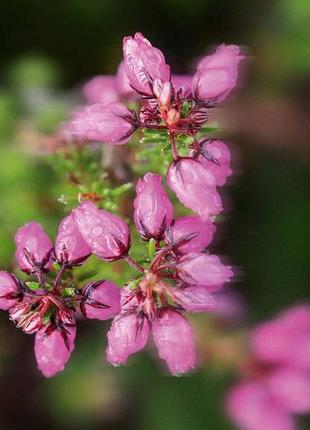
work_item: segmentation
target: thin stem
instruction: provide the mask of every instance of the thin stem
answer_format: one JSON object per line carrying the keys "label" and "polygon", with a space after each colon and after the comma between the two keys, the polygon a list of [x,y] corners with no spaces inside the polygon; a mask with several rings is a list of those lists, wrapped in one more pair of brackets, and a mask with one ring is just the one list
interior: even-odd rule
{"label": "thin stem", "polygon": [[175,136],[174,132],[169,131],[169,138],[171,146],[173,158],[175,161],[179,159],[179,155],[177,149],[175,140]]}
{"label": "thin stem", "polygon": [[54,283],[54,291],[58,291],[57,290],[61,282],[62,278],[63,275],[67,268],[67,266],[64,262],[57,273],[57,276]]}
{"label": "thin stem", "polygon": [[146,272],[145,271],[145,268],[134,259],[130,256],[128,254],[123,257],[126,262],[132,267],[138,271],[142,273]]}
{"label": "thin stem", "polygon": [[41,288],[43,289],[44,287],[44,277],[43,272],[40,267],[36,272],[36,275],[39,282]]}

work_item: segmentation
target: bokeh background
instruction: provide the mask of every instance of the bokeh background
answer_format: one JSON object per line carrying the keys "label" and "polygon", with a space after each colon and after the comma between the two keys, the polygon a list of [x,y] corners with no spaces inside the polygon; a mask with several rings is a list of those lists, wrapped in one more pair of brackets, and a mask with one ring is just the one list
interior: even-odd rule
{"label": "bokeh background", "polygon": [[[0,0],[1,19],[0,82],[0,260],[2,268],[10,268],[14,250],[13,237],[17,226],[31,219],[41,221],[53,236],[63,212],[57,198],[59,191],[58,178],[43,157],[38,154],[37,131],[50,132],[76,98],[82,83],[95,74],[114,73],[121,58],[121,41],[124,36],[140,31],[165,52],[167,61],[176,73],[189,73],[196,57],[204,53],[214,45],[224,42],[243,45],[249,56],[241,87],[220,113],[225,138],[233,145],[238,175],[227,191],[231,196],[232,208],[218,247],[220,253],[228,255],[234,263],[242,268],[243,276],[234,286],[244,299],[248,308],[246,325],[250,325],[274,314],[285,306],[309,299],[310,277],[310,123],[309,119],[310,95],[310,2],[306,0],[253,1],[249,0],[130,0],[72,0],[47,2],[35,0]],[[148,353],[138,354],[126,368],[113,369],[103,361],[104,334],[106,329],[102,323],[84,322],[80,324],[76,351],[65,373],[46,381],[35,368],[31,338],[16,330],[8,320],[5,312],[0,317],[0,430],[38,429],[177,430],[221,430],[233,428],[224,415],[222,403],[231,376],[205,360],[199,372],[188,377],[174,378],[165,375],[157,361]],[[299,422],[300,429],[310,429],[310,420],[304,419]],[[229,354],[229,347],[223,347],[222,355]]]}

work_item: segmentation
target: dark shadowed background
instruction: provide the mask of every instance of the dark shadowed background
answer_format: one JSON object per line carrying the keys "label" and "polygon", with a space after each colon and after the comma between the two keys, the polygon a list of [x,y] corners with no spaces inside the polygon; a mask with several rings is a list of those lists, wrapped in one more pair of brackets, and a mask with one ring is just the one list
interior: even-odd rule
{"label": "dark shadowed background", "polygon": [[[306,0],[251,1],[239,0],[151,0],[147,1],[103,0],[71,0],[50,2],[34,0],[0,0],[1,19],[0,78],[0,260],[2,268],[9,268],[14,251],[13,236],[17,227],[32,218],[40,221],[53,233],[62,213],[55,196],[53,175],[47,164],[33,156],[32,145],[35,138],[27,126],[34,116],[40,125],[47,125],[65,110],[70,95],[75,94],[83,82],[95,74],[114,73],[121,58],[121,43],[124,36],[140,31],[165,53],[168,62],[176,73],[189,73],[195,58],[221,42],[243,45],[249,56],[240,89],[220,111],[225,138],[235,146],[235,161],[239,174],[227,191],[231,195],[232,207],[219,248],[220,253],[228,255],[234,263],[242,268],[244,276],[234,287],[243,295],[248,305],[248,325],[266,318],[288,305],[309,299],[310,281],[310,137],[309,113],[310,99],[310,2]],[[102,323],[84,322],[80,325],[76,351],[65,373],[46,381],[36,370],[33,358],[32,339],[14,328],[3,311],[0,316],[0,430],[96,429],[119,430],[219,430],[232,428],[222,411],[222,402],[229,377],[218,371],[209,371],[207,361],[197,374],[181,378],[172,378],[164,375],[158,363],[147,353],[138,354],[126,368],[111,369],[103,359],[104,334],[106,329]],[[45,111],[40,110],[41,100],[48,93],[53,101]],[[310,428],[309,421],[305,420],[299,428]],[[32,88],[40,88],[42,92],[31,92]]]}

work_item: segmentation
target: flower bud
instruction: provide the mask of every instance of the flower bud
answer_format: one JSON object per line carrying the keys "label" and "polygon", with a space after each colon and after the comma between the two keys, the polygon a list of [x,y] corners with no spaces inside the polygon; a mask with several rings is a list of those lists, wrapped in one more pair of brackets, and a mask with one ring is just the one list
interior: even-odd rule
{"label": "flower bud", "polygon": [[158,318],[155,318],[152,324],[152,335],[160,357],[165,361],[171,374],[176,375],[186,373],[194,367],[196,359],[194,345],[194,336],[191,326],[185,317],[178,312],[170,308],[163,308],[159,313]]}
{"label": "flower bud", "polygon": [[192,76],[188,75],[172,75],[171,77],[171,81],[174,88],[175,92],[177,92],[181,91],[183,96],[188,98],[191,94],[191,90]]}
{"label": "flower bud", "polygon": [[227,45],[223,44],[219,46],[214,54],[205,57],[199,62],[196,73],[193,78],[192,85],[192,90],[195,98],[200,101],[205,102],[219,102],[225,99],[227,96],[236,85],[238,73],[238,65],[240,60],[244,58],[240,53],[240,47],[233,45]]}
{"label": "flower bud", "polygon": [[84,313],[87,318],[92,319],[106,320],[112,317],[119,312],[120,308],[120,289],[116,285],[109,281],[105,280],[103,281],[92,282],[83,289],[84,303],[82,308]]}
{"label": "flower bud", "polygon": [[118,92],[115,87],[115,80],[114,76],[99,75],[93,78],[84,85],[83,90],[84,95],[88,103],[92,104],[93,103],[99,103],[103,105],[107,105],[114,102],[118,102],[120,98]]}
{"label": "flower bud", "polygon": [[15,256],[20,269],[31,274],[37,270],[37,266],[41,266],[44,270],[51,264],[50,256],[53,246],[51,241],[40,224],[36,222],[31,222],[19,228],[15,236],[16,250]]}
{"label": "flower bud", "polygon": [[229,281],[233,274],[230,267],[223,265],[218,257],[214,255],[210,255],[202,253],[193,253],[182,257],[177,264],[178,273],[180,278],[185,282],[192,285],[198,285],[208,287],[208,291],[216,291],[222,287],[224,283]]}
{"label": "flower bud", "polygon": [[4,271],[0,271],[0,309],[5,310],[9,309],[15,305],[18,299],[19,293],[20,295],[20,290],[17,279],[9,273]]}
{"label": "flower bud", "polygon": [[187,207],[191,209],[198,214],[203,221],[208,220],[210,216],[218,214],[222,209],[222,204],[221,199],[215,188],[215,179],[212,173],[207,170],[199,161],[189,158],[182,158],[170,165],[167,176],[167,182],[172,191],[176,194],[179,200]]}
{"label": "flower bud", "polygon": [[116,102],[108,105],[101,104],[99,103],[87,106],[83,109],[73,114],[73,118],[70,125],[72,134],[77,137],[86,139],[93,140],[120,145],[127,143],[130,137],[136,128],[136,119],[134,113],[128,109],[125,105]]}
{"label": "flower bud", "polygon": [[74,342],[76,334],[76,326],[67,326],[60,330],[55,327],[52,331],[47,328],[43,328],[36,333],[34,350],[38,368],[45,377],[51,377],[64,370],[64,368],[69,359],[74,348]]}
{"label": "flower bud", "polygon": [[70,214],[62,220],[59,226],[58,231],[55,242],[55,254],[58,262],[63,263],[73,264],[78,264],[82,262],[92,253],[90,248],[83,238],[74,220],[72,215]]}
{"label": "flower bud", "polygon": [[143,178],[138,180],[136,188],[137,195],[134,201],[134,218],[137,229],[139,233],[143,238],[148,239],[153,238],[157,240],[161,240],[165,233],[166,228],[169,227],[173,219],[173,207],[165,190],[161,183],[162,179],[161,176],[151,173],[146,173]]}
{"label": "flower bud", "polygon": [[209,170],[214,175],[217,186],[223,186],[226,182],[227,178],[232,174],[232,170],[230,166],[230,152],[227,146],[222,142],[218,140],[212,140],[202,144],[201,154],[198,159],[205,168]]}
{"label": "flower bud", "polygon": [[89,201],[86,201],[72,211],[72,215],[83,238],[93,253],[104,260],[111,261],[119,259],[126,255],[130,246],[130,234],[128,226],[122,219],[102,209],[98,209],[95,204]]}
{"label": "flower bud", "polygon": [[209,220],[203,221],[197,216],[186,216],[176,219],[166,233],[166,243],[174,246],[174,250],[179,253],[184,254],[192,252],[201,252],[210,244],[213,238],[216,228]]}
{"label": "flower bud", "polygon": [[131,86],[139,93],[143,95],[153,97],[153,82],[155,79],[159,79],[164,82],[170,81],[170,67],[165,62],[164,56],[160,50],[152,46],[150,42],[140,33],[136,33],[134,37],[125,37],[123,41],[123,45],[124,63],[127,76]]}

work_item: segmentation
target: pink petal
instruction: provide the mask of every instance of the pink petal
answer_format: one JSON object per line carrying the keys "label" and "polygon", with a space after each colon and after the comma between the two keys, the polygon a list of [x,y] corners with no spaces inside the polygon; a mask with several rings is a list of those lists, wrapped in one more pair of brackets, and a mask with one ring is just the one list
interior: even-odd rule
{"label": "pink petal", "polygon": [[113,366],[125,364],[129,356],[143,349],[147,343],[149,331],[149,324],[146,318],[139,319],[135,313],[131,313],[129,314],[119,315],[115,317],[107,336],[108,336],[107,359]]}
{"label": "pink petal", "polygon": [[227,399],[227,411],[230,417],[237,427],[243,430],[293,430],[296,428],[292,417],[285,408],[281,407],[273,398],[268,389],[259,383],[249,382],[245,382],[235,386],[229,391]]}
{"label": "pink petal", "polygon": [[55,242],[55,253],[57,258],[59,262],[68,262],[72,263],[76,262],[79,263],[86,259],[91,253],[91,249],[84,240],[73,218],[72,213],[62,220],[59,226],[58,231]]}
{"label": "pink petal", "polygon": [[158,240],[162,239],[167,227],[169,227],[173,219],[173,207],[165,190],[161,183],[162,179],[161,176],[151,173],[146,173],[143,178],[138,180],[136,190],[137,194],[134,203],[134,217],[136,226],[138,231],[141,236],[148,239],[153,238]]}
{"label": "pink petal", "polygon": [[197,213],[203,221],[209,220],[210,216],[219,214],[223,208],[222,205],[221,199],[215,188],[216,183],[213,174],[206,169],[199,161],[189,158],[183,158],[178,161],[173,163],[168,170],[167,178],[167,182],[172,191],[176,194],[179,200],[187,207]]}
{"label": "pink petal", "polygon": [[210,160],[208,160],[202,155],[199,156],[198,159],[205,167],[208,170],[214,175],[217,186],[223,186],[226,182],[227,178],[232,175],[232,170],[230,167],[230,152],[227,146],[222,142],[218,140],[213,140],[204,145],[203,143],[203,147],[216,161],[217,159],[218,164]]}
{"label": "pink petal", "polygon": [[175,300],[185,311],[194,312],[212,311],[216,309],[216,301],[210,293],[206,287],[200,286],[189,286],[184,288],[177,288],[173,289],[173,296]]}
{"label": "pink petal", "polygon": [[116,88],[116,84],[114,76],[100,75],[93,78],[84,85],[83,90],[84,95],[88,103],[99,103],[103,105],[107,105],[114,102],[119,102],[120,98],[119,94]]}
{"label": "pink petal", "polygon": [[176,375],[185,373],[191,370],[195,365],[196,357],[194,345],[194,337],[192,328],[187,319],[178,312],[171,309],[167,308],[162,310],[157,318],[152,323],[152,332],[155,344],[158,350],[159,355],[166,363],[171,374]]}
{"label": "pink petal", "polygon": [[9,309],[15,305],[17,301],[17,298],[11,298],[13,297],[19,293],[19,287],[16,279],[9,273],[4,271],[0,271],[0,309],[4,310],[8,310]]}
{"label": "pink petal", "polygon": [[180,243],[180,246],[176,246],[175,250],[179,253],[185,254],[193,252],[201,252],[210,244],[213,238],[216,228],[209,220],[203,221],[197,216],[186,216],[176,219],[176,220],[166,234],[166,240],[168,244],[176,244]]}
{"label": "pink petal", "polygon": [[[51,262],[48,258],[49,254],[53,247],[53,245],[51,241],[41,225],[36,222],[29,222],[18,229],[15,236],[16,248],[15,256],[20,269],[27,272],[31,272],[35,271],[35,267],[30,260],[33,259],[35,263],[44,263],[45,267],[51,264]],[[32,257],[28,259],[27,253]]]}
{"label": "pink petal", "polygon": [[67,347],[63,337],[60,331],[56,329],[49,335],[45,336],[45,328],[37,332],[35,336],[35,355],[38,367],[45,377],[51,377],[64,370],[65,365],[69,360],[74,347],[74,342],[76,334],[76,327],[65,327],[68,334],[69,350]]}
{"label": "pink petal", "polygon": [[[109,281],[104,280],[100,283],[92,283],[84,288],[85,292],[87,292],[85,306],[84,304],[86,318],[93,319],[105,320],[111,318],[115,315],[120,311],[120,289],[116,285]],[[104,305],[108,306],[107,308],[103,307],[101,309],[100,305]],[[93,305],[86,303],[88,302],[92,303]]]}

